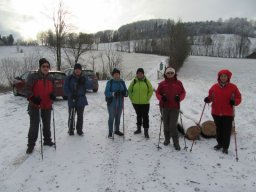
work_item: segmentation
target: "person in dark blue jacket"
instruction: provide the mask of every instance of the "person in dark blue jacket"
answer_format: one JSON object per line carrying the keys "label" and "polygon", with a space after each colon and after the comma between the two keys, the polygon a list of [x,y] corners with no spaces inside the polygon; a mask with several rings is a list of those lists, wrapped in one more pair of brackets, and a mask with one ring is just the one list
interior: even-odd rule
{"label": "person in dark blue jacket", "polygon": [[124,102],[124,97],[128,96],[127,86],[126,88],[125,82],[121,79],[120,78],[120,72],[121,71],[116,68],[114,68],[111,74],[113,78],[107,82],[105,90],[105,94],[107,103],[107,105],[109,116],[108,122],[109,132],[108,138],[113,138],[113,129],[114,119],[115,121],[115,128],[114,133],[120,136],[123,136],[123,133],[119,130],[120,122],[120,118],[122,113]]}
{"label": "person in dark blue jacket", "polygon": [[[83,134],[83,119],[84,107],[88,104],[86,96],[86,80],[85,76],[82,75],[82,68],[81,64],[77,63],[74,66],[74,72],[65,79],[64,86],[64,91],[65,93],[68,97],[69,117],[68,123],[69,131],[68,130],[69,135],[74,135],[74,129],[76,128],[77,133],[78,135],[82,136]],[[76,112],[77,114],[77,120],[76,127],[74,125],[75,115]]]}

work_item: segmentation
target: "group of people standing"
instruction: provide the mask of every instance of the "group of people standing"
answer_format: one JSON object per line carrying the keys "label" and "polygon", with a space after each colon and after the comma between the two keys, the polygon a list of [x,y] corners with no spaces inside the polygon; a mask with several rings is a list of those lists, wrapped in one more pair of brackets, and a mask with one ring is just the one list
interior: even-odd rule
{"label": "group of people standing", "polygon": [[[151,83],[144,73],[144,68],[137,68],[136,76],[131,82],[127,90],[125,82],[120,77],[120,69],[114,68],[111,74],[113,78],[106,82],[105,93],[105,98],[109,115],[108,122],[108,138],[113,138],[114,134],[121,136],[125,135],[120,130],[120,120],[124,107],[124,97],[129,97],[136,113],[137,125],[134,134],[141,134],[143,126],[145,138],[149,139],[149,120],[150,100],[153,94],[154,90]],[[27,84],[29,105],[30,125],[28,136],[28,147],[26,153],[28,154],[32,153],[37,139],[40,118],[42,118],[43,127],[44,145],[52,146],[55,144],[51,138],[50,125],[51,117],[52,103],[56,98],[54,94],[54,84],[53,80],[49,75],[50,64],[45,58],[39,59],[39,68],[38,73],[32,74],[28,77]],[[205,103],[212,103],[212,114],[216,127],[216,138],[218,144],[213,148],[216,150],[222,149],[223,153],[228,153],[233,117],[234,119],[234,106],[241,104],[241,95],[236,85],[230,82],[232,73],[228,70],[221,70],[218,74],[218,82],[210,88],[208,96],[203,99]],[[164,80],[160,82],[156,91],[156,96],[159,102],[161,116],[164,126],[164,135],[165,139],[163,144],[166,146],[170,144],[170,138],[173,142],[174,148],[179,151],[180,149],[177,126],[178,118],[180,111],[180,102],[185,100],[186,92],[181,81],[177,79],[175,68],[167,67],[164,72]],[[64,91],[68,98],[69,117],[68,122],[68,132],[70,136],[74,135],[75,128],[78,135],[83,136],[83,119],[84,107],[88,104],[86,96],[86,77],[82,75],[82,66],[77,63],[74,67],[74,72],[66,78],[64,85]],[[75,125],[74,118],[76,112],[77,114],[77,122]]]}

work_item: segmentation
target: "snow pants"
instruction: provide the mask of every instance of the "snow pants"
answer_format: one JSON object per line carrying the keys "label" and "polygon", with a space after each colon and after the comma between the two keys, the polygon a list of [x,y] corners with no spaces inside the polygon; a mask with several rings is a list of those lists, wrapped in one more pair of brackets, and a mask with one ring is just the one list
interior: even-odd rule
{"label": "snow pants", "polygon": [[148,116],[149,112],[150,104],[133,104],[133,106],[135,110],[137,117],[137,127],[140,128],[141,128],[142,124],[144,129],[145,128],[148,129],[149,127],[149,114]]}
{"label": "snow pants", "polygon": [[160,108],[161,111],[162,109],[162,115],[164,127],[164,131],[165,139],[166,141],[170,141],[170,138],[172,138],[174,145],[179,144],[179,139],[178,134],[177,123],[179,114],[179,110],[177,109],[170,109]]}
{"label": "snow pants", "polygon": [[[69,121],[68,119],[69,130],[72,131],[76,128],[77,132],[82,132],[83,126],[83,121],[84,107],[75,107],[73,108],[69,107]],[[75,118],[75,114],[77,114],[77,118],[76,127],[73,127]],[[72,115],[71,112],[73,113],[73,117],[70,115]],[[74,110],[73,112],[71,111]]]}
{"label": "snow pants", "polygon": [[231,116],[222,116],[212,115],[216,126],[216,138],[218,145],[222,146],[224,149],[228,149],[230,144],[230,140],[232,127],[233,117]]}
{"label": "snow pants", "polygon": [[28,135],[28,146],[35,146],[38,136],[39,126],[40,118],[42,123],[42,128],[44,140],[44,142],[51,142],[51,133],[50,129],[51,117],[51,109],[41,109],[41,117],[39,117],[39,109],[35,107],[31,104],[29,104],[28,109],[29,114],[30,118],[30,125]]}

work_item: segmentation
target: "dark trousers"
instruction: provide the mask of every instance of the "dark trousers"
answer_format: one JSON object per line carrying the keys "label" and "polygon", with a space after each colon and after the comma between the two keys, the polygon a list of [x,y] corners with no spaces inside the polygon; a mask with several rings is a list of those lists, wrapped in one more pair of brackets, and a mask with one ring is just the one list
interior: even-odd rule
{"label": "dark trousers", "polygon": [[230,144],[230,139],[231,135],[232,125],[233,117],[231,116],[220,116],[212,115],[216,126],[216,138],[218,145],[222,146],[223,148],[228,149]]}
{"label": "dark trousers", "polygon": [[[69,106],[69,121],[68,119],[69,130],[74,130],[76,128],[77,132],[81,132],[83,128],[83,121],[84,107],[80,107],[70,108]],[[77,114],[77,118],[76,127],[74,125],[75,115],[76,114]]]}
{"label": "dark trousers", "polygon": [[149,128],[149,114],[148,116],[149,112],[150,104],[133,104],[133,106],[135,110],[137,117],[137,127],[140,128],[143,124],[143,128]]}
{"label": "dark trousers", "polygon": [[[29,103],[28,112],[29,110],[30,121],[30,125],[28,135],[28,146],[35,146],[35,142],[37,141],[39,128],[39,110],[40,109],[36,108],[30,104]],[[51,117],[51,109],[41,109],[41,120],[43,128],[42,127],[43,132],[44,142],[50,142],[51,140],[51,133],[50,129]]]}
{"label": "dark trousers", "polygon": [[179,115],[179,110],[177,109],[168,109],[163,108],[159,109],[162,110],[162,115],[164,127],[165,140],[170,141],[170,138],[172,138],[174,144],[179,144],[179,139],[178,134],[177,123]]}

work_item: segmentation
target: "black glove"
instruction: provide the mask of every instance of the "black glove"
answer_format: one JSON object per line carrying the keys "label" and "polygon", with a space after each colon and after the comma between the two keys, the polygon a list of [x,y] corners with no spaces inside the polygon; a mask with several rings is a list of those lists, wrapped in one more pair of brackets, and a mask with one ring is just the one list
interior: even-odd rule
{"label": "black glove", "polygon": [[235,104],[235,100],[231,99],[229,103],[230,103],[231,106],[234,106]]}
{"label": "black glove", "polygon": [[111,104],[113,100],[113,96],[109,97],[106,97],[107,106],[108,105],[110,105]]}
{"label": "black glove", "polygon": [[73,93],[71,96],[72,101],[73,100],[76,100],[77,98],[77,94]]}
{"label": "black glove", "polygon": [[204,100],[205,103],[210,103],[211,102],[209,97],[205,97]]}
{"label": "black glove", "polygon": [[80,85],[84,85],[85,81],[83,76],[80,76],[78,79],[78,84]]}
{"label": "black glove", "polygon": [[126,90],[124,90],[121,92],[122,96],[127,97],[128,95]]}
{"label": "black glove", "polygon": [[116,91],[114,94],[115,97],[120,96],[121,96],[122,92],[121,94],[121,91]]}
{"label": "black glove", "polygon": [[54,93],[51,93],[49,96],[51,100],[56,100],[56,97]]}
{"label": "black glove", "polygon": [[179,95],[176,95],[175,97],[175,101],[178,102],[180,102],[180,98]]}
{"label": "black glove", "polygon": [[32,96],[30,100],[33,102],[31,103],[34,103],[36,105],[40,105],[41,101],[41,100],[40,96]]}
{"label": "black glove", "polygon": [[166,102],[168,99],[166,95],[162,95],[161,100],[164,102]]}

